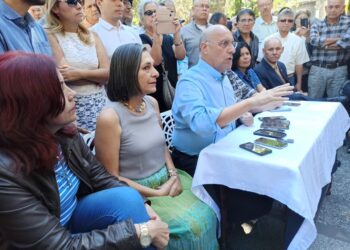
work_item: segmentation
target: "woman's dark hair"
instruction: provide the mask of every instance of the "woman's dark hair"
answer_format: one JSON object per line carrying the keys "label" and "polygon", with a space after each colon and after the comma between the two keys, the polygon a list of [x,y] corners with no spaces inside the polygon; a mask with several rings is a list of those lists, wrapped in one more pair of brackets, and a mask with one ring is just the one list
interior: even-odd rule
{"label": "woman's dark hair", "polygon": [[127,101],[133,96],[138,95],[141,91],[139,85],[138,78],[138,74],[140,67],[141,62],[142,54],[146,49],[143,45],[137,44],[127,44],[121,46],[117,48],[113,54],[111,61],[110,68],[110,74],[107,86],[107,94],[108,98],[112,101],[117,101],[122,102]]}
{"label": "woman's dark hair", "polygon": [[233,25],[231,20],[227,21],[226,27],[227,27],[231,32],[232,30]]}
{"label": "woman's dark hair", "polygon": [[214,25],[215,24],[219,24],[220,19],[222,18],[226,18],[226,15],[220,12],[217,12],[213,13],[209,21],[209,23]]}
{"label": "woman's dark hair", "polygon": [[[234,70],[236,70],[238,67],[238,62],[241,56],[241,49],[243,48],[247,48],[250,54],[251,55],[252,55],[250,47],[247,43],[243,42],[239,42],[238,41],[237,46],[235,50],[235,53],[233,54],[232,65],[231,69]],[[250,69],[251,65],[251,63],[249,67]]]}
{"label": "woman's dark hair", "polygon": [[57,74],[55,61],[47,56],[22,52],[8,52],[0,56],[0,149],[8,155],[15,161],[17,169],[28,174],[34,170],[39,169],[43,169],[52,170],[57,160],[57,142],[54,134],[50,132],[47,126],[47,120],[55,117],[63,111],[65,106],[65,99],[61,84]]}
{"label": "woman's dark hair", "polygon": [[236,17],[237,24],[239,21],[241,16],[247,14],[250,16],[251,16],[255,19],[254,20],[256,19],[255,13],[250,9],[243,9],[239,11]]}

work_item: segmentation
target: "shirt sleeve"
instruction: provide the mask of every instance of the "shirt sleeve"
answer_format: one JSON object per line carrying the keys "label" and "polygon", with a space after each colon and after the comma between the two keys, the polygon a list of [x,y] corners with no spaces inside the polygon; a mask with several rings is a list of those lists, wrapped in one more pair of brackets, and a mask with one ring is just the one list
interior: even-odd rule
{"label": "shirt sleeve", "polygon": [[177,118],[186,125],[190,127],[191,131],[200,136],[206,136],[209,134],[215,134],[220,133],[222,129],[220,127],[216,122],[221,113],[224,108],[216,108],[208,102],[204,94],[204,90],[199,87],[196,83],[186,79],[187,80],[182,79],[178,84],[176,91],[176,95],[175,102],[173,106],[173,114],[176,121],[176,117]]}
{"label": "shirt sleeve", "polygon": [[297,54],[296,61],[296,65],[301,65],[309,61],[310,61],[310,59],[306,48],[306,44],[304,40],[300,38],[299,39],[299,44]]}
{"label": "shirt sleeve", "polygon": [[347,27],[346,31],[345,32],[339,41],[337,41],[337,45],[344,49],[349,49],[350,47],[350,18],[348,18],[345,22],[345,27]]}
{"label": "shirt sleeve", "polygon": [[324,36],[323,39],[319,33],[320,25],[322,24],[318,23],[314,23],[311,27],[310,34],[310,41],[311,45],[312,45],[316,47],[321,47],[323,44],[325,40]]}

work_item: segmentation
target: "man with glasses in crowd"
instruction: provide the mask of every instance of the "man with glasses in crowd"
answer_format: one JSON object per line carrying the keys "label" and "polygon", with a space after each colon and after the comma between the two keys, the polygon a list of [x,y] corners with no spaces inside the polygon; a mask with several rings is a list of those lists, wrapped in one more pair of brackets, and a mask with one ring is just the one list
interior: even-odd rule
{"label": "man with glasses in crowd", "polygon": [[291,29],[294,23],[294,13],[288,7],[278,14],[278,32],[270,36],[278,37],[282,43],[283,51],[279,60],[287,67],[288,81],[289,83],[295,86],[295,91],[302,92],[301,85],[302,87],[303,64],[309,61],[309,56],[306,47],[305,41],[298,36],[290,32]]}
{"label": "man with glasses in crowd", "polygon": [[342,94],[341,92],[347,79],[347,61],[350,57],[350,17],[343,15],[345,8],[345,0],[328,0],[326,8],[325,8],[327,16],[324,20],[319,21],[312,25],[310,33],[310,42],[313,46],[311,61],[312,65],[309,73],[308,86],[308,91],[310,96],[316,98],[322,98],[325,94],[329,97],[336,97]]}
{"label": "man with glasses in crowd", "polygon": [[188,68],[189,68],[197,64],[199,57],[199,41],[202,34],[204,30],[210,26],[208,22],[208,18],[210,9],[209,0],[194,0],[192,10],[192,14],[193,20],[188,24],[184,26],[181,30],[181,37],[185,47],[186,53],[187,58],[188,56]]}
{"label": "man with glasses in crowd", "polygon": [[3,53],[7,51],[13,51],[18,50],[41,54],[51,55],[52,53],[50,45],[46,35],[43,29],[33,18],[28,12],[29,8],[34,5],[43,5],[46,0],[0,0],[0,53]]}
{"label": "man with glasses in crowd", "polygon": [[100,9],[101,13],[101,17],[98,23],[91,28],[95,32],[98,34],[107,52],[108,57],[111,58],[116,48],[124,44],[133,43],[137,43],[142,44],[141,40],[138,33],[132,28],[126,25],[122,24],[121,20],[123,16],[124,11],[124,7],[123,0],[96,0],[97,4]]}
{"label": "man with glasses in crowd", "polygon": [[258,61],[260,62],[263,56],[262,50],[263,44],[264,39],[270,35],[278,31],[277,26],[277,18],[272,15],[273,1],[274,0],[258,0],[257,2],[257,6],[260,13],[260,17],[257,18],[254,25],[253,29],[253,33],[258,37],[259,41],[259,52]]}
{"label": "man with glasses in crowd", "polygon": [[252,58],[252,66],[253,68],[257,60],[259,51],[259,40],[257,36],[252,32],[252,30],[255,20],[255,16],[254,12],[250,9],[244,9],[240,11],[239,11],[236,17],[237,23],[237,30],[234,34],[234,40],[240,42],[244,42],[248,44],[251,50]]}

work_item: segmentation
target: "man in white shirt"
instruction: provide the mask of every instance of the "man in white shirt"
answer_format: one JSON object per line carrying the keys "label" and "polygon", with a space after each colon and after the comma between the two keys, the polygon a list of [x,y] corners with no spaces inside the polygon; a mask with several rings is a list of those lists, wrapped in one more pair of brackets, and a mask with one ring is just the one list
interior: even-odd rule
{"label": "man in white shirt", "polygon": [[97,5],[99,6],[101,13],[101,17],[98,23],[91,28],[95,32],[98,34],[107,52],[108,57],[111,58],[116,48],[121,45],[131,43],[137,43],[142,44],[141,40],[138,33],[132,28],[128,26],[122,24],[121,20],[122,20],[124,8],[123,0],[97,0]]}
{"label": "man in white shirt", "polygon": [[259,41],[259,52],[257,61],[261,61],[263,57],[263,51],[262,51],[264,39],[270,35],[278,31],[277,26],[277,21],[276,17],[272,16],[272,14],[273,0],[258,0],[257,3],[258,9],[260,13],[260,17],[258,17],[255,21],[255,23],[252,32],[258,37]]}
{"label": "man in white shirt", "polygon": [[279,13],[278,18],[277,24],[278,28],[278,32],[271,35],[280,39],[282,43],[284,49],[280,59],[280,61],[284,63],[287,69],[288,78],[290,83],[295,86],[295,90],[301,92],[302,79],[303,69],[303,64],[309,61],[309,56],[306,47],[305,41],[298,36],[290,32],[294,22],[294,14],[291,9],[286,9]]}

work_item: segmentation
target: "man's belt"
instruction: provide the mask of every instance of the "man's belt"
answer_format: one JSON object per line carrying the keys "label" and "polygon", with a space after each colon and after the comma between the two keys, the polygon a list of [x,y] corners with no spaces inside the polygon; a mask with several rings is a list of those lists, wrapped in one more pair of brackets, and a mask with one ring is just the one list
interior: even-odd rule
{"label": "man's belt", "polygon": [[319,67],[330,69],[332,69],[346,65],[348,64],[346,62],[328,63],[312,62],[312,65]]}

